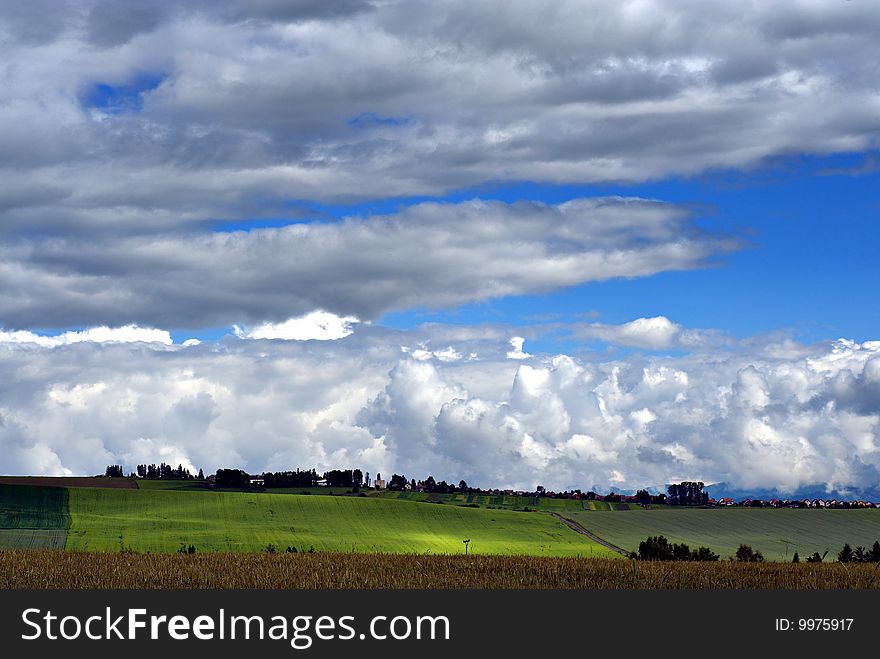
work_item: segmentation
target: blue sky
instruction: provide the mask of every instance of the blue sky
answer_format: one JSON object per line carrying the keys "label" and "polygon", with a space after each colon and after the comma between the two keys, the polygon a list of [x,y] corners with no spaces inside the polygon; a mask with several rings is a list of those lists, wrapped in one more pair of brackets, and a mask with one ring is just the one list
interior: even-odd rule
{"label": "blue sky", "polygon": [[[697,226],[729,233],[743,240],[742,249],[718,258],[710,267],[585,284],[543,294],[492,299],[448,309],[421,308],[384,314],[375,322],[398,329],[411,329],[425,322],[459,324],[494,323],[517,326],[591,319],[607,323],[624,323],[636,318],[663,315],[687,327],[720,329],[738,338],[779,331],[807,343],[847,336],[857,341],[872,340],[880,323],[880,308],[867,302],[866,294],[878,284],[877,252],[880,247],[880,168],[871,165],[877,156],[870,152],[822,156],[804,155],[781,157],[744,171],[727,170],[638,184],[556,185],[529,183],[486,185],[437,197],[386,199],[373,203],[346,205],[311,204],[308,209],[326,222],[350,216],[387,215],[421,201],[458,202],[475,198],[514,202],[528,199],[556,205],[576,198],[615,195],[654,199],[693,207]],[[263,221],[224,223],[216,228],[222,232],[313,221],[307,214]],[[571,340],[552,335],[530,345],[537,350],[552,352],[572,348]],[[210,339],[226,334],[227,329],[219,328],[187,335]]]}

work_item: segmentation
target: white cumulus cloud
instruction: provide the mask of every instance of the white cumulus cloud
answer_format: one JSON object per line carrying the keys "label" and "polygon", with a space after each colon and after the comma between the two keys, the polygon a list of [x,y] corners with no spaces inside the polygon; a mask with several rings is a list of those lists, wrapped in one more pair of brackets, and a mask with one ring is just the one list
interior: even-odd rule
{"label": "white cumulus cloud", "polygon": [[[609,361],[589,352],[585,356],[536,354],[526,362],[506,358],[510,329],[496,333],[436,325],[404,334],[410,345],[439,344],[424,361],[400,350],[402,332],[361,326],[353,334],[335,341],[224,341],[195,349],[157,344],[76,342],[61,351],[33,344],[5,343],[0,351],[0,450],[9,457],[3,469],[13,473],[94,473],[110,463],[134,464],[164,457],[208,471],[232,465],[252,471],[312,466],[321,469],[356,465],[365,470],[459,480],[486,486],[631,489],[690,477],[748,487],[867,489],[880,487],[880,343],[843,341],[801,346],[796,355],[779,355],[752,338],[719,353],[693,352],[676,356],[635,354]],[[476,353],[479,358],[445,360],[432,353]]]}
{"label": "white cumulus cloud", "polygon": [[33,332],[21,330],[17,331],[0,331],[0,343],[32,344],[38,346],[50,348],[84,342],[101,343],[130,343],[134,342],[157,343],[170,346],[173,342],[169,331],[128,325],[123,327],[110,328],[105,326],[89,328],[81,331],[70,331],[57,335],[41,335]]}
{"label": "white cumulus cloud", "polygon": [[235,334],[241,338],[252,339],[311,340],[336,340],[352,334],[352,326],[359,322],[358,318],[351,316],[341,317],[331,313],[322,311],[314,311],[304,316],[290,319],[281,323],[266,323],[253,328],[235,328]]}

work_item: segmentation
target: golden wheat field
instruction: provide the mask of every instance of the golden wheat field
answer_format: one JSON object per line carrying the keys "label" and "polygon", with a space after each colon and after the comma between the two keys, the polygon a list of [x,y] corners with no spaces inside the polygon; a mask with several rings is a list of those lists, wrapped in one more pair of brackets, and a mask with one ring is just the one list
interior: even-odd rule
{"label": "golden wheat field", "polygon": [[726,562],[688,563],[646,562],[606,559],[485,556],[319,553],[313,554],[214,553],[188,555],[168,554],[98,553],[29,550],[0,552],[0,589],[454,589],[859,589],[880,587],[877,565],[828,563],[812,564],[769,563],[755,564]]}

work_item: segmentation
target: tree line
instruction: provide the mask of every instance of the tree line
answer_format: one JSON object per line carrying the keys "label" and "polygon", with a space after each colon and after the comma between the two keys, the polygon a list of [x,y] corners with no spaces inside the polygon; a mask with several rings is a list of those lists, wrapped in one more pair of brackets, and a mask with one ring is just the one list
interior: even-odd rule
{"label": "tree line", "polygon": [[[330,487],[351,487],[356,491],[363,486],[370,487],[370,475],[359,469],[332,469],[320,475],[314,468],[308,469],[298,469],[275,472],[265,472],[259,475],[265,488],[316,487],[320,481]],[[704,490],[704,483],[687,481],[667,486],[668,495],[662,494],[653,495],[644,489],[638,490],[634,498],[638,504],[667,504],[689,506],[705,505],[708,501],[708,495]],[[436,481],[432,475],[421,481],[394,473],[386,486],[391,490],[417,489],[430,493],[459,493],[492,494],[499,490],[470,487],[463,478],[456,484],[444,480]],[[136,467],[137,478],[149,479],[205,480],[201,468],[196,476],[181,465],[174,467],[163,462],[159,464],[141,464]],[[612,502],[624,500],[624,496],[612,492],[602,497],[592,490],[583,495],[580,490],[558,493],[548,492],[540,484],[531,495],[543,497],[600,499]],[[221,468],[217,470],[214,480],[217,485],[228,487],[242,487],[250,485],[251,475],[240,469]],[[105,472],[106,477],[125,477],[123,465],[108,465]]]}
{"label": "tree line", "polygon": [[388,483],[388,489],[397,490],[405,490],[408,484],[411,489],[421,488],[423,491],[431,493],[446,493],[465,492],[482,493],[483,491],[476,488],[470,488],[464,479],[460,480],[457,486],[442,480],[438,482],[430,474],[425,480],[417,482],[414,478],[408,481],[405,475],[393,474]]}
{"label": "tree line", "polygon": [[880,541],[875,540],[871,548],[867,549],[862,546],[857,546],[854,550],[847,542],[838,554],[838,561],[842,563],[880,563]]}
{"label": "tree line", "polygon": [[630,553],[630,558],[652,561],[718,561],[720,556],[704,546],[692,550],[686,543],[670,543],[665,536],[659,536],[650,536],[639,544],[638,552]]}
{"label": "tree line", "polygon": [[[136,471],[138,478],[147,479],[204,480],[204,474],[200,468],[197,476],[192,474],[189,470],[180,464],[175,468],[163,462],[158,465],[154,464],[145,464],[137,465]],[[105,477],[125,477],[124,469],[122,465],[107,465],[105,472]],[[128,476],[133,477],[134,473]]]}
{"label": "tree line", "polygon": [[[359,469],[347,469],[343,470],[335,469],[324,472],[321,476],[313,468],[305,470],[297,469],[295,471],[265,472],[261,474],[262,486],[267,489],[279,488],[314,487],[321,482],[330,487],[349,487],[355,491],[364,485],[365,479],[364,473]],[[214,479],[215,485],[226,487],[246,487],[251,485],[251,475],[239,469],[221,469],[217,470]]]}
{"label": "tree line", "polygon": [[[720,556],[707,547],[702,546],[693,550],[685,543],[672,543],[664,536],[650,536],[639,544],[638,551],[630,554],[631,559],[654,561],[718,561]],[[837,560],[842,563],[880,563],[880,540],[876,540],[870,549],[860,545],[854,549],[847,542],[837,556]],[[761,552],[746,544],[740,544],[734,555],[729,559],[739,562],[759,563],[766,561]],[[815,551],[803,560],[808,563],[818,563],[823,562],[828,553],[827,549],[822,555]],[[792,563],[801,563],[801,558],[796,550],[792,559]]]}

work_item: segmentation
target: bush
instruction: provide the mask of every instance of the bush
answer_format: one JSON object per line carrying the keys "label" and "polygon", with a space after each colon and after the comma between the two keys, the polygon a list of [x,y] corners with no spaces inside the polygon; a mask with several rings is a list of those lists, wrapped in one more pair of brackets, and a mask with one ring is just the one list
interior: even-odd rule
{"label": "bush", "polygon": [[720,555],[713,552],[710,548],[702,546],[692,552],[690,560],[695,561],[717,561],[720,559]]}
{"label": "bush", "polygon": [[277,547],[272,543],[268,543],[270,544],[267,544],[264,551],[267,553],[273,554],[277,552]]}
{"label": "bush", "polygon": [[717,561],[720,557],[707,547],[700,547],[692,551],[686,543],[671,543],[663,536],[651,536],[640,543],[638,553],[634,552],[629,556],[640,560],[669,561]]}
{"label": "bush", "polygon": [[639,544],[638,553],[639,560],[672,560],[672,548],[665,536],[650,536]]}
{"label": "bush", "polygon": [[740,562],[764,562],[764,558],[760,551],[752,549],[749,545],[741,544],[738,548],[735,555],[736,560]]}

